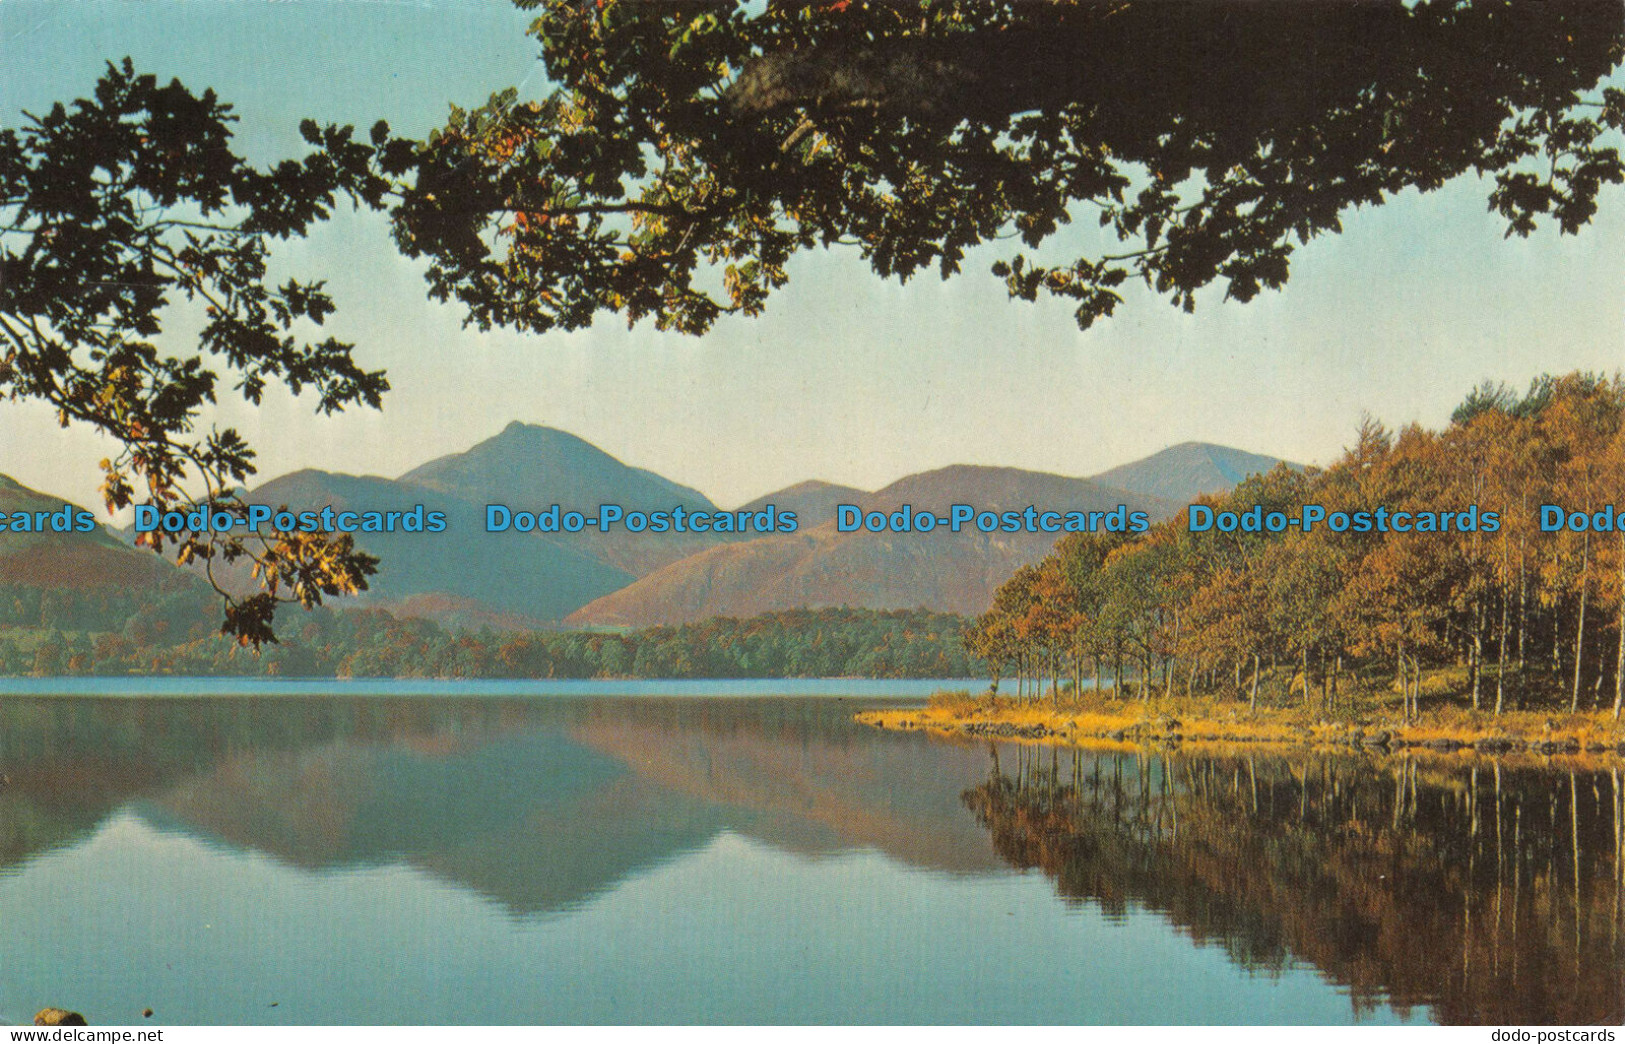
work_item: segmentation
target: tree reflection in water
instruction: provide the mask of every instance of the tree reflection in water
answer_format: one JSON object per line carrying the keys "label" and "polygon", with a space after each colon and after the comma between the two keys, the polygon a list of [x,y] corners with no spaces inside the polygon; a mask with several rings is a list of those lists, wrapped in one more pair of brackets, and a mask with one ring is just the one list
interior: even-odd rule
{"label": "tree reflection in water", "polygon": [[1442,1023],[1619,1024],[1625,1016],[1625,836],[1621,770],[1570,771],[1482,762],[1467,766],[1400,756],[1378,759],[1310,755],[1129,753],[994,746],[989,778],[962,796],[1008,863],[1048,874],[1063,897],[1121,915],[1133,906],[1158,911],[1197,942],[1219,944],[1241,967],[1268,972],[1302,960],[1350,991],[1357,1005],[1425,1006]]}

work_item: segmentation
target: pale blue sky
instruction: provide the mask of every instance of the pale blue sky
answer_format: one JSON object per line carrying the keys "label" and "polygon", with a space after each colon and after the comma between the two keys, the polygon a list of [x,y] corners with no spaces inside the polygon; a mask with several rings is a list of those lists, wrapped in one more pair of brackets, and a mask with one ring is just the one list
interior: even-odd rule
{"label": "pale blue sky", "polygon": [[[1487,377],[1521,385],[1540,372],[1625,365],[1625,192],[1607,191],[1602,216],[1579,237],[1502,241],[1502,225],[1485,210],[1488,185],[1470,180],[1345,218],[1346,232],[1298,251],[1287,288],[1241,307],[1208,292],[1190,317],[1143,291],[1132,291],[1116,317],[1080,334],[1063,303],[1010,303],[979,252],[953,282],[879,283],[851,252],[803,256],[762,319],[723,321],[704,339],[662,335],[609,320],[584,333],[535,337],[463,331],[458,310],[428,302],[416,267],[395,255],[382,220],[347,216],[291,250],[287,261],[304,274],[327,276],[341,309],[330,325],[370,365],[388,368],[394,388],[383,409],[315,419],[308,404],[274,396],[263,409],[222,408],[219,420],[240,427],[261,450],[262,479],[304,466],[391,476],[495,433],[513,419],[567,428],[626,460],[699,488],[726,505],[814,476],[873,489],[908,473],[954,463],[996,463],[1084,476],[1183,440],[1207,440],[1320,464],[1338,455],[1366,410],[1389,423],[1441,424],[1468,388]],[[215,89],[241,113],[240,147],[267,160],[295,150],[300,117],[367,125],[380,116],[414,133],[442,123],[448,102],[475,104],[505,85],[544,89],[523,14],[496,0],[377,2],[370,0],[0,1],[0,124],[13,125],[18,111],[85,94],[107,59],[131,55],[141,69]],[[60,431],[43,408],[0,405],[0,473],[91,505],[105,446],[86,433]]]}

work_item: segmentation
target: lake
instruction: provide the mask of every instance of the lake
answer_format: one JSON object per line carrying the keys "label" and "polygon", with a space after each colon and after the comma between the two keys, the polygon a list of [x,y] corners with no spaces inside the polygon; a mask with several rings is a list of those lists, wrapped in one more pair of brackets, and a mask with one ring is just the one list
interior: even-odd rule
{"label": "lake", "polygon": [[0,1022],[26,1022],[46,1004],[79,1009],[95,1024],[136,1023],[150,1006],[158,1023],[1455,1023],[1614,1022],[1625,1016],[1625,963],[1620,774],[1394,756],[1053,749],[886,733],[853,724],[853,710],[917,700],[939,683],[255,683],[174,679],[156,682],[17,683],[0,704],[0,956]]}

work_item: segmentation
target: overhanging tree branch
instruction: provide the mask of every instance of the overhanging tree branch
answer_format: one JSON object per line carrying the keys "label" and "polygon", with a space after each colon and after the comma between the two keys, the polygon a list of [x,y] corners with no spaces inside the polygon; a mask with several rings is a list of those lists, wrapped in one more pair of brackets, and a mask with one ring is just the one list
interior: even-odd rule
{"label": "overhanging tree branch", "polygon": [[[555,93],[543,103],[521,104],[511,91],[454,118],[426,143],[396,145],[396,236],[406,254],[429,258],[435,295],[464,302],[472,322],[537,331],[581,328],[602,311],[698,334],[729,306],[753,314],[782,282],[787,258],[812,246],[854,242],[877,275],[905,280],[929,266],[953,275],[969,248],[1016,232],[1030,249],[1049,248],[1079,202],[1099,208],[1102,227],[1128,249],[1061,261],[1005,260],[1045,274],[1035,289],[1079,299],[1078,322],[1086,327],[1116,306],[1123,260],[1155,292],[1188,309],[1201,289],[1217,282],[1237,301],[1284,284],[1297,245],[1341,230],[1344,215],[1412,187],[1426,192],[1468,172],[1494,176],[1493,206],[1519,235],[1549,215],[1568,233],[1590,221],[1600,188],[1623,180],[1618,148],[1625,94],[1601,87],[1625,50],[1625,10],[1614,0],[1404,3],[1400,0],[1175,4],[1137,0],[1002,5],[818,3],[648,5],[611,0],[595,5],[543,2],[534,28]],[[536,214],[589,219],[576,227],[550,222],[497,230],[489,217],[522,197]],[[592,220],[621,214],[675,219],[612,227]],[[715,257],[726,257],[726,296],[714,293]],[[524,291],[493,288],[491,265]],[[1544,154],[1548,166],[1532,181],[1527,165]]]}

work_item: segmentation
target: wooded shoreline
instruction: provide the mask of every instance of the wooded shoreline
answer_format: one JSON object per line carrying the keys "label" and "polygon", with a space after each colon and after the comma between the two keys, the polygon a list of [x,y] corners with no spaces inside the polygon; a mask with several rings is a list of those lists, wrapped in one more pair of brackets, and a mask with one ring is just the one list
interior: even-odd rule
{"label": "wooded shoreline", "polygon": [[[1362,716],[1397,738],[1412,735],[1463,742],[1567,743],[1591,710],[1612,710],[1611,739],[1579,742],[1615,747],[1625,702],[1625,531],[1614,526],[1617,509],[1570,516],[1571,527],[1548,532],[1539,504],[1625,504],[1625,376],[1575,373],[1537,378],[1525,394],[1487,383],[1469,394],[1440,433],[1410,425],[1395,435],[1368,418],[1345,455],[1325,470],[1276,466],[1137,534],[1085,533],[1064,535],[1047,558],[1016,571],[965,635],[967,646],[988,666],[991,692],[1008,678],[1020,698],[1104,688],[1145,701],[1184,699],[1204,718],[1212,707],[1291,708],[1298,728],[1324,719],[1349,723]],[[1426,514],[1444,505],[1474,508],[1471,518],[1495,525],[1450,533],[1288,525],[1286,518],[1403,511]],[[1281,519],[1279,525],[1191,530],[1192,512]],[[1432,713],[1469,730],[1463,735],[1434,735]],[[1535,715],[1514,733],[1510,713]]]}

